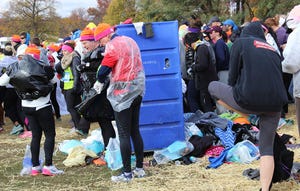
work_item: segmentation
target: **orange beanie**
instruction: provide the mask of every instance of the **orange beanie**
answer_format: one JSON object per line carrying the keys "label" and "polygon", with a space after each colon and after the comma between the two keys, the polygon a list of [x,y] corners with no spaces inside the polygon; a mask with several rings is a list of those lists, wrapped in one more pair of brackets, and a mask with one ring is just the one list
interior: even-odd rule
{"label": "orange beanie", "polygon": [[60,48],[59,46],[54,44],[50,44],[47,48],[51,51],[54,52],[58,52]]}
{"label": "orange beanie", "polygon": [[21,41],[21,39],[19,35],[13,35],[11,38],[12,41],[18,43],[22,42]]}
{"label": "orange beanie", "polygon": [[29,45],[25,50],[25,55],[30,55],[35,58],[35,59],[40,60],[40,51],[37,46],[33,45]]}
{"label": "orange beanie", "polygon": [[114,32],[114,27],[111,27],[109,24],[105,23],[100,23],[96,28],[94,34],[95,41],[97,41],[101,39]]}
{"label": "orange beanie", "polygon": [[81,32],[80,37],[80,41],[94,41],[94,30],[93,30],[90,28],[87,27]]}

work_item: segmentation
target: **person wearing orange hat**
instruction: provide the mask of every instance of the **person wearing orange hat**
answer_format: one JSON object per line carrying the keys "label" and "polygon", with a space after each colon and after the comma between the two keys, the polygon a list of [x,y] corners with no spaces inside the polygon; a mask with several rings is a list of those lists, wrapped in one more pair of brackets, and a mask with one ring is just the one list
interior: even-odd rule
{"label": "person wearing orange hat", "polygon": [[15,56],[17,54],[17,50],[18,48],[21,44],[21,37],[18,35],[12,35],[11,40],[13,55]]}
{"label": "person wearing orange hat", "polygon": [[[50,66],[54,69],[55,66],[58,62],[59,64],[59,59],[57,57],[58,55],[57,50],[58,52],[60,48],[59,46],[54,44],[50,44],[47,48],[48,52],[47,51],[47,56]],[[61,121],[61,117],[60,108],[61,107],[57,100],[57,96],[56,92],[57,88],[57,82],[56,82],[52,85],[54,85],[53,91],[52,91],[50,96],[51,102],[53,106],[54,110],[54,115],[55,113],[56,119],[57,121]],[[58,81],[58,76],[57,79]]]}
{"label": "person wearing orange hat", "polygon": [[39,60],[40,60],[40,52],[39,48],[35,45],[29,45],[25,50],[25,55],[29,55],[33,57],[34,59]]}
{"label": "person wearing orange hat", "polygon": [[[92,104],[88,99],[89,95],[92,93],[91,89],[96,80],[95,76],[103,58],[102,54],[104,51],[104,47],[98,45],[100,43],[94,40],[94,30],[87,27],[81,32],[80,39],[83,46],[85,53],[82,60],[83,62],[79,67],[82,79],[84,79],[82,85],[84,90],[82,96],[82,97],[86,99],[82,102],[88,102],[90,106],[89,106],[85,112],[82,112],[83,117],[90,122],[98,122],[99,126],[101,127],[101,131],[105,147],[107,146],[110,138],[115,138],[116,135],[112,123],[113,118],[114,120],[113,110],[109,101],[106,96],[106,91],[107,87],[103,89],[103,91],[94,98]],[[76,132],[82,135],[88,134],[89,129],[91,125],[82,125]],[[99,107],[100,104],[103,107]],[[106,81],[109,83],[109,80]]]}
{"label": "person wearing orange hat", "polygon": [[[110,83],[107,92],[107,97],[113,108],[118,131],[123,167],[123,172],[118,176],[112,176],[111,179],[114,182],[128,182],[132,180],[133,176],[140,177],[145,176],[145,172],[143,169],[144,148],[143,141],[139,128],[139,119],[141,102],[145,92],[145,75],[142,63],[140,50],[136,42],[128,36],[118,36],[115,32],[113,27],[106,23],[100,23],[96,28],[94,34],[95,41],[99,41],[101,46],[105,46],[104,58],[103,59],[97,73],[97,80],[93,87],[99,93],[102,91],[106,77],[110,76]],[[131,165],[131,153],[132,153],[130,140],[132,140],[136,157],[136,167],[132,172]]]}
{"label": "person wearing orange hat", "polygon": [[58,56],[58,52],[59,52],[61,48],[59,45],[53,44],[51,44],[47,46],[48,54],[49,55],[53,56],[54,60],[53,66],[61,61],[59,59]]}
{"label": "person wearing orange hat", "polygon": [[[40,56],[40,51],[35,45],[30,45],[25,50],[25,54],[20,61],[14,63],[9,66],[4,74],[0,78],[0,86],[6,85],[9,83],[14,87],[17,93],[22,100],[22,109],[30,125],[30,129],[32,133],[32,137],[30,146],[31,152],[31,160],[32,164],[31,175],[35,176],[39,174],[50,176],[63,173],[63,171],[57,169],[53,164],[53,155],[55,143],[55,134],[56,136],[54,118],[52,112],[52,107],[50,101],[50,93],[53,89],[52,80],[54,76],[54,70],[39,60]],[[39,160],[41,139],[44,132],[45,138],[44,146],[45,156],[45,163],[43,167]]]}

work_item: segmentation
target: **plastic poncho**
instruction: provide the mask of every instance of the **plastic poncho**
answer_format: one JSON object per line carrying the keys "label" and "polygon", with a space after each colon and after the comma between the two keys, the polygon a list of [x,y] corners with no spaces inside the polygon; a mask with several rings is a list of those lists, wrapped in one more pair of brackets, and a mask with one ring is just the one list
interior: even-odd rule
{"label": "plastic poncho", "polygon": [[101,65],[109,67],[113,70],[110,77],[110,84],[107,91],[107,96],[114,110],[115,111],[119,112],[125,109],[129,108],[134,99],[139,95],[143,96],[145,91],[145,75],[142,63],[141,57],[140,50],[138,46],[134,40],[128,37],[124,36],[117,36],[107,43],[105,49],[104,58]]}

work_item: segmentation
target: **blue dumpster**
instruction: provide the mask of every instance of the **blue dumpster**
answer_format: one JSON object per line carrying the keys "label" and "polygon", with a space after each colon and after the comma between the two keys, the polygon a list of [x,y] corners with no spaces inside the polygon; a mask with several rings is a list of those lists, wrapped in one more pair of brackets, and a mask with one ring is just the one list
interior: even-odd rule
{"label": "blue dumpster", "polygon": [[156,22],[144,24],[142,34],[137,34],[136,30],[133,24],[121,25],[117,26],[117,34],[128,36],[134,39],[140,47],[144,69],[145,69],[146,79],[146,92],[142,102],[142,105],[140,115],[140,128],[144,142],[144,151],[150,151],[164,148],[178,140],[184,140],[184,132],[183,111],[181,78],[179,52],[178,29],[178,25],[177,21],[171,21],[167,22]]}

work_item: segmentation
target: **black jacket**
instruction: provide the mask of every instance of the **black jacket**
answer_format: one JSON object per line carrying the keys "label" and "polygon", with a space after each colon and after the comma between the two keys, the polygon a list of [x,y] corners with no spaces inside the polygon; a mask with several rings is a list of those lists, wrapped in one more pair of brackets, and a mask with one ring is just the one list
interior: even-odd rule
{"label": "black jacket", "polygon": [[253,22],[243,29],[242,33],[240,38],[236,40],[231,49],[229,69],[229,77],[228,82],[233,88],[233,95],[236,102],[242,107],[251,111],[274,112],[280,111],[282,107],[287,101],[287,97],[282,78],[281,60],[275,49],[266,42],[260,22]]}
{"label": "black jacket", "polygon": [[[195,64],[191,66],[194,74],[195,85],[197,90],[203,90],[208,91],[208,84],[212,81],[216,81],[218,80],[215,63],[214,64],[215,60],[212,60],[211,52],[212,54],[213,52],[212,47],[209,47],[207,44],[202,43],[196,48],[195,57]],[[209,51],[209,48],[211,48],[212,51]]]}

